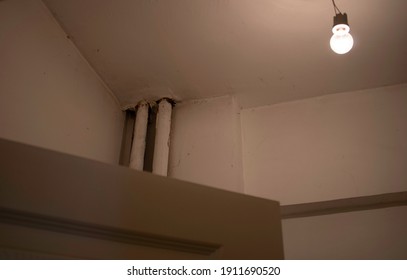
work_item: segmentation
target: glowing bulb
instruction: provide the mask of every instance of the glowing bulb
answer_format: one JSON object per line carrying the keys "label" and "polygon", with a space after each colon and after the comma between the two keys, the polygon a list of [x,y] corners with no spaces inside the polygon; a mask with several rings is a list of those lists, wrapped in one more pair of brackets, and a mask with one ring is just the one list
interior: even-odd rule
{"label": "glowing bulb", "polygon": [[332,29],[333,34],[330,40],[330,46],[333,51],[338,54],[344,54],[348,52],[352,49],[353,45],[353,38],[350,33],[349,35],[350,27],[346,24],[336,24]]}

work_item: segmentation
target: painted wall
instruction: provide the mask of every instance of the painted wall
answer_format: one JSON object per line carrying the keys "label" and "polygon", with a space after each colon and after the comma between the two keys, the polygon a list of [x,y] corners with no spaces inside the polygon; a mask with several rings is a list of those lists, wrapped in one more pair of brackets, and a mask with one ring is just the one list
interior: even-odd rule
{"label": "painted wall", "polygon": [[[170,175],[177,178],[230,190],[243,191],[248,194],[278,200],[285,204],[292,204],[400,191],[406,191],[407,177],[404,171],[407,164],[407,111],[404,107],[407,102],[407,84],[361,91],[338,94],[263,107],[242,110],[239,118],[239,108],[231,96],[185,103],[176,106],[174,112],[171,150]],[[406,259],[406,207],[392,208],[283,220],[283,232],[286,259]],[[241,171],[230,168],[230,164],[239,164],[239,145],[243,148],[244,189],[237,179],[242,180]],[[241,123],[243,143],[239,143],[239,119]]]}
{"label": "painted wall", "polygon": [[[407,84],[339,94],[243,110],[241,114],[245,192],[252,195],[278,200],[283,204],[293,204],[402,191],[407,191],[407,111],[405,107],[407,103]],[[405,238],[407,232],[406,207],[392,208],[283,220],[283,230],[285,254],[287,259],[406,259],[407,245]]]}
{"label": "painted wall", "polygon": [[279,200],[283,205],[393,192],[407,191],[407,175],[406,171],[407,161],[407,84],[401,85],[347,93],[337,94],[269,106],[243,110],[241,116],[242,123],[244,176],[246,193],[262,197]]}
{"label": "painted wall", "polygon": [[118,162],[121,141],[123,121],[123,115],[117,103],[109,91],[92,69],[82,57],[40,0],[14,0],[0,2],[0,137],[106,162],[114,163]]}
{"label": "painted wall", "polygon": [[234,98],[228,96],[223,97],[203,100],[186,102],[175,106],[173,113],[169,170],[169,176],[176,178],[232,191],[243,192],[243,184],[241,160],[240,110]]}
{"label": "painted wall", "polygon": [[283,220],[283,229],[285,256],[288,259],[403,259],[407,259],[407,224],[406,220],[407,214],[407,206],[399,207],[387,208],[365,211],[361,211],[322,216]]}

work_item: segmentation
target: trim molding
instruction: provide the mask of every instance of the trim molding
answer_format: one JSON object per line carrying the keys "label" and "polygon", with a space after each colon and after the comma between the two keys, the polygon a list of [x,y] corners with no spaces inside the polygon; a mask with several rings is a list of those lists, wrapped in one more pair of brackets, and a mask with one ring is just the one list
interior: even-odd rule
{"label": "trim molding", "polygon": [[174,238],[165,236],[161,236],[145,233],[104,226],[92,224],[44,215],[0,207],[0,223],[4,223],[57,232],[95,238],[141,246],[192,253],[202,255],[211,255],[220,249],[221,245]]}
{"label": "trim molding", "polygon": [[35,252],[27,250],[16,249],[12,248],[0,247],[0,260],[74,260],[78,258],[71,258],[73,257],[59,255],[40,252]]}
{"label": "trim molding", "polygon": [[407,192],[399,192],[395,193],[389,193],[377,195],[359,197],[334,200],[310,203],[287,205],[281,207],[281,213],[282,219],[298,218],[333,214],[356,211],[367,210],[391,207],[403,206],[407,206]]}

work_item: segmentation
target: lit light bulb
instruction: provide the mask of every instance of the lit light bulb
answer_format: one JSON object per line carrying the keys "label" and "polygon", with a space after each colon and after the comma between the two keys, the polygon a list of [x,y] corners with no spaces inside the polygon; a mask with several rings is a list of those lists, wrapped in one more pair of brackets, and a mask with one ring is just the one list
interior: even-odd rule
{"label": "lit light bulb", "polygon": [[353,38],[350,33],[349,35],[350,28],[348,25],[344,24],[337,24],[339,25],[335,25],[332,29],[333,34],[330,40],[330,46],[333,51],[338,54],[344,54],[348,52],[352,49],[353,45]]}
{"label": "lit light bulb", "polygon": [[334,22],[332,30],[333,34],[330,40],[330,46],[333,51],[338,54],[344,54],[348,52],[352,49],[353,45],[353,37],[349,34],[350,28],[348,22],[347,13],[336,13],[333,19]]}

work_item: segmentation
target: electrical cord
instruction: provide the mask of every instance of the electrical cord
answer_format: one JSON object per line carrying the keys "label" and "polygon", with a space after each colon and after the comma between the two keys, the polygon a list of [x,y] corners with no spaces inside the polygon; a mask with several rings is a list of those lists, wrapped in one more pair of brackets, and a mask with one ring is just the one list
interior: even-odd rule
{"label": "electrical cord", "polygon": [[337,6],[334,0],[332,0],[333,6],[334,6],[334,10],[335,14],[341,14],[341,12]]}

